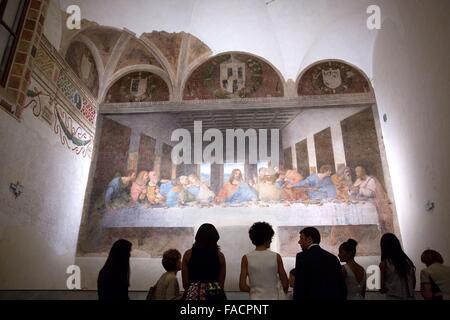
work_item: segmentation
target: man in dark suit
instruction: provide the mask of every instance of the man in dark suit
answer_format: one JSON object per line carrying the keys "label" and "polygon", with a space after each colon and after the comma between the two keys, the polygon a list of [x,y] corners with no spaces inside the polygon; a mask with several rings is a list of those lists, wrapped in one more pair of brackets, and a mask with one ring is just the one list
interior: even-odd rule
{"label": "man in dark suit", "polygon": [[346,290],[345,281],[343,277],[341,265],[337,257],[321,248],[319,245],[321,239],[319,231],[313,227],[308,227],[300,231],[300,236],[299,243],[303,251],[298,253],[296,257],[295,277],[294,296],[294,300],[346,300]]}

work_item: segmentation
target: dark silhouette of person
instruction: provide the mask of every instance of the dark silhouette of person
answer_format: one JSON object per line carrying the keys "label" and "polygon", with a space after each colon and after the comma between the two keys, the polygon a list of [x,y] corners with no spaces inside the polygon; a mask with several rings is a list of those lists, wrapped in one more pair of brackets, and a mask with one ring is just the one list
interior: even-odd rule
{"label": "dark silhouette of person", "polygon": [[226,296],[223,289],[226,275],[226,263],[225,258],[217,243],[220,237],[216,228],[211,224],[203,224],[198,230],[195,237],[195,242],[191,249],[187,250],[183,256],[182,263],[182,280],[185,291],[184,299],[189,300],[226,300]]}
{"label": "dark silhouette of person", "polygon": [[296,257],[294,295],[294,300],[346,300],[346,289],[345,282],[343,277],[341,265],[337,257],[323,249],[319,246],[321,238],[318,230],[313,227],[307,227],[300,231],[300,236],[299,243],[303,251],[298,253]]}
{"label": "dark silhouette of person", "polygon": [[420,271],[421,294],[424,300],[450,300],[450,266],[444,265],[444,260],[441,254],[435,250],[427,249],[421,254],[421,261],[428,267]]}
{"label": "dark silhouette of person", "polygon": [[411,300],[415,299],[415,294],[416,280],[415,273],[416,269],[413,263],[403,250],[397,236],[391,233],[387,233],[382,236],[380,243],[381,252],[380,273],[380,278],[381,286],[380,293],[386,294],[386,299],[393,300]]}
{"label": "dark silhouette of person", "polygon": [[130,267],[129,263],[132,245],[128,240],[120,239],[113,244],[105,264],[99,273],[97,282],[98,296],[99,300],[129,300],[128,292],[130,273]]}

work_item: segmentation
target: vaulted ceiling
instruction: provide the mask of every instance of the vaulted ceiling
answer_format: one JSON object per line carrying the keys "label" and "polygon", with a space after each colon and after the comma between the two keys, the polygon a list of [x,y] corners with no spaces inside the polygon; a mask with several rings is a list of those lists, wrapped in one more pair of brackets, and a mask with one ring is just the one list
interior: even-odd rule
{"label": "vaulted ceiling", "polygon": [[235,51],[248,52],[270,61],[286,80],[290,79],[294,81],[302,70],[314,62],[325,59],[341,59],[359,67],[371,78],[372,70],[372,51],[377,32],[367,28],[366,23],[369,16],[367,12],[368,6],[379,3],[383,14],[388,11],[392,15],[397,10],[386,6],[395,6],[394,1],[372,0],[233,0],[126,0],[59,0],[60,8],[64,10],[67,6],[75,4],[81,6],[82,18],[95,22],[101,25],[127,29],[139,36],[152,31],[183,32],[190,33],[208,46],[214,55],[224,52]]}
{"label": "vaulted ceiling", "polygon": [[[327,68],[340,69],[343,83],[347,73],[352,75],[350,81],[357,90],[331,93],[365,93],[370,91],[370,78],[372,71],[372,51],[377,32],[367,29],[367,6],[381,1],[365,0],[229,0],[225,1],[207,0],[107,0],[52,0],[44,32],[86,86],[106,109],[121,113],[126,109],[126,103],[133,102],[134,107],[139,109],[139,104],[165,101],[169,103],[193,100],[187,107],[191,112],[172,110],[178,126],[193,129],[193,120],[202,121],[204,128],[283,128],[302,112],[300,105],[312,107],[310,100],[303,104],[294,99],[299,95],[323,94],[323,88],[311,85]],[[222,63],[245,65],[248,90],[237,87],[237,93],[227,93],[218,77]],[[195,107],[195,100],[234,98],[269,98],[267,104],[277,97],[288,99],[269,106],[259,106],[261,100],[244,108],[231,102],[225,109],[215,109],[211,102],[211,108],[203,109],[204,103]],[[81,6],[82,30],[69,30],[65,27],[66,7],[73,4]],[[142,82],[147,93],[142,99],[131,92],[134,85],[139,92]],[[319,61],[335,61],[333,65],[321,63]]]}

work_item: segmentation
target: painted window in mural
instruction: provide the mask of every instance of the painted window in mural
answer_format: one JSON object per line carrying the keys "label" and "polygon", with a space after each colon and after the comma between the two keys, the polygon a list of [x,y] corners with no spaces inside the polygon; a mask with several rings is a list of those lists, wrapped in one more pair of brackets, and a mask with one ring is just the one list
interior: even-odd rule
{"label": "painted window in mural", "polygon": [[208,186],[212,185],[211,184],[211,164],[209,163],[204,163],[200,165],[200,174],[201,182],[206,184]]}
{"label": "painted window in mural", "polygon": [[242,177],[246,176],[245,175],[245,164],[243,163],[227,163],[225,164],[224,165],[224,181],[229,181],[231,176],[233,172],[233,170],[240,170]]}

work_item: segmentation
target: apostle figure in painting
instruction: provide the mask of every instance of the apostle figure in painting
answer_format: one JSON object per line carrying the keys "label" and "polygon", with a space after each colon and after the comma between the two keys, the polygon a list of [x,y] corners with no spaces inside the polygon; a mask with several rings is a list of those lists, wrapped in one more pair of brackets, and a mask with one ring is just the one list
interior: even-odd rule
{"label": "apostle figure in painting", "polygon": [[223,202],[231,203],[238,203],[252,201],[257,201],[257,196],[256,191],[249,186],[244,180],[243,182],[242,172],[238,169],[234,169],[232,172],[228,183],[226,183],[215,199],[216,203],[225,203]]}
{"label": "apostle figure in painting", "polygon": [[300,184],[303,180],[303,176],[296,170],[288,170],[286,173],[285,180],[283,185],[284,195],[286,200],[292,201],[307,200],[308,198],[305,187]]}
{"label": "apostle figure in painting", "polygon": [[259,200],[265,202],[271,202],[280,201],[281,197],[282,190],[276,186],[276,179],[277,179],[275,170],[271,168],[265,168],[260,174],[260,182],[255,185],[255,189],[258,193]]}
{"label": "apostle figure in painting", "polygon": [[147,188],[147,207],[151,205],[156,205],[160,204],[165,201],[163,195],[162,197],[159,191],[158,180],[156,173],[154,171],[150,171],[152,172],[149,172],[149,180]]}
{"label": "apostle figure in painting", "polygon": [[214,199],[215,194],[211,191],[207,185],[200,180],[196,174],[192,174],[188,176],[189,181],[189,185],[188,185],[186,190],[188,194],[188,198],[192,198],[199,203],[211,203]]}
{"label": "apostle figure in painting", "polygon": [[148,205],[156,205],[160,204],[164,202],[164,197],[160,194],[158,185],[153,181],[151,181],[148,183],[147,192],[147,197]]}
{"label": "apostle figure in painting", "polygon": [[186,195],[185,188],[188,184],[188,177],[186,176],[181,176],[177,179],[176,179],[171,190],[167,193],[166,200],[166,205],[169,207],[175,207],[179,205],[184,205],[185,203]]}
{"label": "apostle figure in painting", "polygon": [[104,199],[104,203],[107,210],[110,211],[116,207],[126,203],[129,201],[128,189],[131,182],[133,182],[136,178],[136,174],[133,170],[128,171],[126,176],[122,177],[116,177],[109,183],[105,192]]}
{"label": "apostle figure in painting", "polygon": [[205,204],[208,203],[212,203],[214,199],[215,195],[215,194],[208,186],[208,185],[202,182],[200,185],[200,189],[197,198],[197,202]]}
{"label": "apostle figure in painting", "polygon": [[195,202],[197,199],[200,189],[201,182],[197,175],[196,174],[192,174],[187,177],[188,179],[188,183],[185,188],[185,202],[189,203],[190,202]]}
{"label": "apostle figure in painting", "polygon": [[377,209],[378,215],[379,215],[380,227],[382,233],[388,233],[393,232],[393,214],[388,196],[379,180],[373,176],[367,175],[365,168],[361,166],[355,167],[355,171],[357,179],[354,184],[351,190],[351,197],[357,200],[369,200],[373,202]]}
{"label": "apostle figure in painting", "polygon": [[323,165],[320,169],[318,174],[313,174],[299,183],[294,186],[301,187],[306,187],[308,194],[310,200],[316,200],[318,201],[336,199],[336,189],[331,179],[332,170],[330,165]]}
{"label": "apostle figure in painting", "polygon": [[149,172],[147,171],[140,171],[136,179],[133,183],[131,189],[130,195],[133,202],[138,203],[136,202],[141,202],[145,200],[147,191],[147,185],[149,181]]}
{"label": "apostle figure in painting", "polygon": [[268,168],[263,167],[258,170],[258,178],[256,182],[256,183],[260,183],[264,181],[266,174],[267,176],[267,172]]}
{"label": "apostle figure in painting", "polygon": [[338,169],[336,174],[331,177],[331,179],[336,189],[336,199],[347,202],[349,201],[350,193],[350,191],[353,185],[350,168],[346,166],[340,166]]}
{"label": "apostle figure in painting", "polygon": [[158,184],[159,185],[159,189],[160,195],[166,198],[168,193],[172,189],[174,185],[172,181],[168,179],[164,178],[160,180]]}

